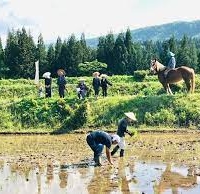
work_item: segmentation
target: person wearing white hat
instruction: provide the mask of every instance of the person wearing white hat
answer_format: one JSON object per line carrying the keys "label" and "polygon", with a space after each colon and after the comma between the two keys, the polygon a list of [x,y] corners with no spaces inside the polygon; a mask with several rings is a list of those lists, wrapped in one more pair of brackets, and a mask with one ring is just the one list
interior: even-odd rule
{"label": "person wearing white hat", "polygon": [[110,149],[112,144],[118,144],[120,141],[120,137],[118,135],[114,134],[109,134],[106,132],[99,130],[92,132],[89,134],[87,136],[86,140],[88,144],[93,151],[94,153],[94,157],[95,165],[97,166],[101,166],[101,162],[100,157],[102,154],[102,152],[105,144],[106,147],[106,155],[108,160],[111,165],[113,165],[111,158],[111,156]]}
{"label": "person wearing white hat", "polygon": [[128,125],[132,122],[136,122],[137,120],[134,113],[132,112],[128,112],[124,113],[125,117],[120,120],[118,124],[117,134],[120,138],[120,140],[119,144],[115,147],[111,153],[112,156],[117,152],[120,147],[120,157],[123,157],[124,156],[125,144],[125,133],[129,134],[130,136],[134,135],[128,130]]}
{"label": "person wearing white hat", "polygon": [[46,98],[51,97],[51,88],[52,82],[51,73],[49,72],[47,72],[43,74],[43,76],[45,79],[45,96]]}
{"label": "person wearing white hat", "polygon": [[165,78],[167,78],[167,76],[170,70],[175,68],[176,64],[175,54],[170,51],[168,53],[169,57],[169,61],[167,67],[167,68],[164,73]]}

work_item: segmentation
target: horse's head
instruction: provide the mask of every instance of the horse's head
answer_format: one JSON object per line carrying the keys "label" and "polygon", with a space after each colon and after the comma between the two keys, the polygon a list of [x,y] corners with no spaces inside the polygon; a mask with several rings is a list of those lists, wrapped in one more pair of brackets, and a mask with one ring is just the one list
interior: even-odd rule
{"label": "horse's head", "polygon": [[150,70],[151,75],[152,74],[156,74],[158,71],[157,63],[157,59],[153,59],[152,61],[151,59]]}

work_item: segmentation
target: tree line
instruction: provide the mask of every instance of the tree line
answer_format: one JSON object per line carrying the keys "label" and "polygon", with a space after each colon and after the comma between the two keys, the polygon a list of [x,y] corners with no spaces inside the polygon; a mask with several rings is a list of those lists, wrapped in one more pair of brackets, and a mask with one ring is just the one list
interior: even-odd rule
{"label": "tree line", "polygon": [[[45,71],[50,71],[53,77],[57,76],[57,69],[61,68],[65,70],[68,76],[75,76],[86,75],[87,71],[80,71],[84,66],[89,69],[90,63],[94,66],[94,62],[98,67],[101,63],[106,65],[106,72],[111,75],[132,75],[135,70],[144,70],[149,69],[150,61],[152,58],[156,58],[165,65],[167,65],[168,59],[167,54],[169,50],[176,54],[177,66],[184,65],[189,66],[195,69],[195,72],[200,73],[200,39],[192,39],[185,35],[178,41],[173,34],[170,39],[163,41],[155,41],[150,40],[143,42],[134,42],[130,29],[127,29],[125,33],[120,33],[116,36],[111,32],[104,36],[99,37],[97,48],[92,48],[86,44],[84,32],[78,40],[73,33],[68,39],[62,40],[59,36],[57,39],[55,44],[45,45],[42,34],[41,33],[38,37],[37,43],[34,42],[31,32],[27,32],[25,28],[21,29],[8,31],[5,47],[3,49],[1,38],[0,39],[0,78],[34,78],[35,72],[35,61],[39,60],[40,64],[40,77]],[[104,69],[105,72],[105,65],[102,65]]]}

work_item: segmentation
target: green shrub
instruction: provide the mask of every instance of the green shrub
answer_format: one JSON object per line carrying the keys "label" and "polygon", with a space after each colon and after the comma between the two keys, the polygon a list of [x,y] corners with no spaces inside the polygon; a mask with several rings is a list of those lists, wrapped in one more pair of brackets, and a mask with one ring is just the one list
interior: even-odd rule
{"label": "green shrub", "polygon": [[161,109],[160,111],[153,113],[146,112],[145,115],[145,119],[144,117],[145,123],[146,125],[157,126],[163,125],[164,126],[173,126],[176,120],[176,118],[172,110]]}
{"label": "green shrub", "polygon": [[93,72],[97,72],[96,71],[103,73],[106,72],[107,66],[107,64],[100,62],[99,62],[97,60],[90,62],[80,63],[78,66],[78,72],[80,72],[81,77],[82,75],[87,76],[85,75],[89,76],[92,76]]}
{"label": "green shrub", "polygon": [[137,70],[139,71],[134,71],[134,76],[137,81],[143,81],[147,75],[149,71],[145,70]]}

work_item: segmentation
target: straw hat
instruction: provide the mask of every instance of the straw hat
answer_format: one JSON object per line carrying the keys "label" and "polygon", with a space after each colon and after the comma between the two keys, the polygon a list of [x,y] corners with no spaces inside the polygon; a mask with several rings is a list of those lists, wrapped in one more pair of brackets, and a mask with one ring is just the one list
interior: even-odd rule
{"label": "straw hat", "polygon": [[63,69],[59,69],[58,68],[57,73],[60,77],[60,75],[65,75],[66,74],[64,70]]}
{"label": "straw hat", "polygon": [[101,74],[98,72],[94,72],[93,74],[94,78],[95,76],[99,76]]}
{"label": "straw hat", "polygon": [[124,113],[128,118],[134,121],[138,121],[137,120],[134,113],[132,112],[126,112],[128,113]]}

